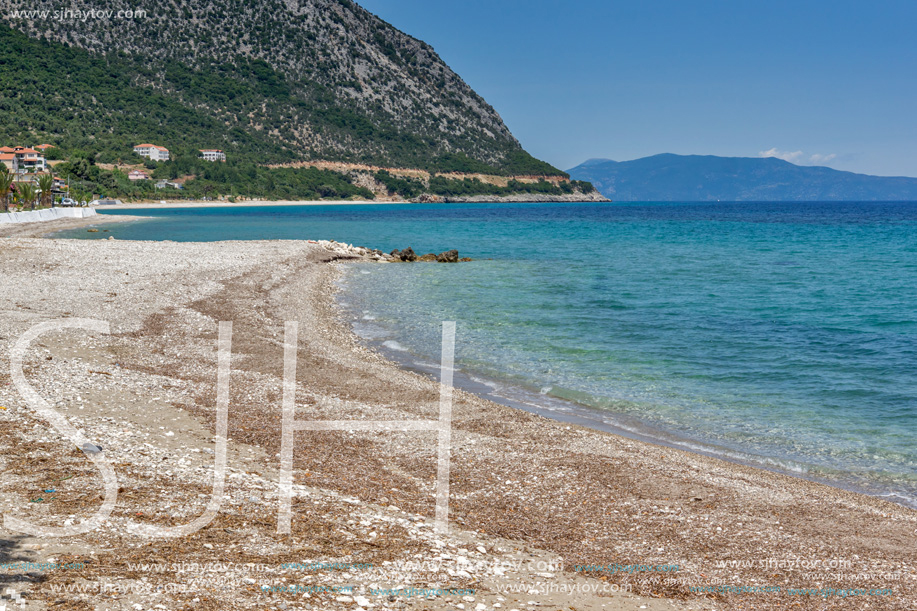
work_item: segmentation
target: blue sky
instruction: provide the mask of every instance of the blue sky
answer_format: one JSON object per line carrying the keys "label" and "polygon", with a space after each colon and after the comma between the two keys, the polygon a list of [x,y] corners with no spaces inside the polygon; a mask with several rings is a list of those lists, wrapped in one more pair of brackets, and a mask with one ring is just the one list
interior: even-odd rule
{"label": "blue sky", "polygon": [[569,2],[528,0],[357,0],[361,5],[403,31],[431,44],[447,63],[494,106],[527,150],[565,170],[592,156],[626,160],[664,152],[734,156],[776,155],[797,163],[827,165],[839,169],[883,175],[917,175],[917,1],[866,2],[654,0],[574,0]]}

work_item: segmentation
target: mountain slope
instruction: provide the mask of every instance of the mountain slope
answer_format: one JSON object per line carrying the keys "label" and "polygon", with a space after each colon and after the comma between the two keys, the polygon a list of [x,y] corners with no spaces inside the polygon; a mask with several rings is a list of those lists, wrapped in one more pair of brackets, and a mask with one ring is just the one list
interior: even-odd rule
{"label": "mountain slope", "polygon": [[[10,0],[1,18],[15,30],[4,29],[0,55],[0,109],[7,118],[0,124],[0,137],[49,141],[67,148],[89,147],[104,155],[137,141],[163,142],[164,131],[174,130],[182,145],[224,148],[228,154],[257,155],[269,162],[327,159],[460,171],[492,171],[510,174],[562,174],[557,169],[526,154],[494,110],[442,61],[430,46],[403,33],[348,0],[176,0],[166,3],[155,0],[88,0],[78,10],[115,10],[113,18],[65,18],[55,0]],[[144,11],[143,17],[116,17],[119,10]],[[13,120],[6,112],[31,114],[29,123]],[[16,30],[27,33],[28,40],[18,39]]]}
{"label": "mountain slope", "polygon": [[891,201],[917,200],[917,178],[872,176],[841,171],[825,167],[798,166],[776,158],[738,158],[709,156],[662,154],[625,162],[597,159],[590,160],[568,171],[574,179],[590,181],[604,196],[617,201]]}

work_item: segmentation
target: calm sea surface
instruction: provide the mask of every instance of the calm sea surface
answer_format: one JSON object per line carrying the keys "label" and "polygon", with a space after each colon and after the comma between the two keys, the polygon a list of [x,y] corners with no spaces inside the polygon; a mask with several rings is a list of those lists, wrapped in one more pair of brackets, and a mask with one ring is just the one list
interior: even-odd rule
{"label": "calm sea surface", "polygon": [[854,487],[917,507],[917,203],[773,204],[511,204],[383,205],[205,208],[125,211],[155,216],[154,220],[103,227],[109,232],[72,232],[70,237],[192,241],[271,239],[331,239],[386,250],[411,246],[420,254],[456,248],[476,261],[460,264],[348,265],[341,297],[359,334],[415,367],[433,367],[438,360],[441,320],[458,321],[456,366],[496,395],[565,416],[575,415],[676,445]]}

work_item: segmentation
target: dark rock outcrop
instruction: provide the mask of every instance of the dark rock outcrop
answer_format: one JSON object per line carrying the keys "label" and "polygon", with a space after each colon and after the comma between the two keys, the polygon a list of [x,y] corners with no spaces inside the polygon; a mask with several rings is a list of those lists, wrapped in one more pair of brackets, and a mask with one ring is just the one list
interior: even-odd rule
{"label": "dark rock outcrop", "polygon": [[453,263],[458,262],[459,258],[459,254],[457,250],[453,249],[452,250],[446,251],[436,256],[436,261],[442,263]]}
{"label": "dark rock outcrop", "polygon": [[418,257],[411,247],[401,250],[395,249],[390,253],[392,257],[401,261],[407,262],[411,262],[416,261]]}

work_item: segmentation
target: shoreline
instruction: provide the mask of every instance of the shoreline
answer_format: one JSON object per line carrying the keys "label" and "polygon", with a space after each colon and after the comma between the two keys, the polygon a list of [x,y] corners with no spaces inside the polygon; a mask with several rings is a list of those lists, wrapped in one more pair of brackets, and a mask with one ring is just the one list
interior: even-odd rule
{"label": "shoreline", "polygon": [[[471,375],[456,370],[457,381],[467,378],[461,387],[483,399],[550,419],[562,424],[574,424],[604,433],[621,436],[629,439],[725,461],[734,464],[784,475],[891,502],[906,508],[917,510],[914,500],[889,491],[872,491],[852,477],[832,479],[807,472],[801,472],[766,463],[768,456],[744,455],[741,450],[719,447],[701,440],[680,437],[667,431],[656,429],[637,420],[629,424],[617,421],[615,416],[606,414],[599,410],[564,399],[554,398],[556,402],[573,409],[569,414],[538,402],[538,396],[529,401],[524,398],[505,396],[495,392],[489,385],[472,382]],[[102,214],[83,219],[68,219],[16,225],[0,225],[0,236],[4,236],[2,228],[8,227],[19,231],[13,235],[23,237],[42,237],[55,239],[57,234],[74,229],[117,222],[129,222],[153,217]],[[414,358],[399,358],[405,355],[357,335],[352,329],[351,322],[342,318],[341,322],[347,326],[349,332],[363,344],[380,354],[400,368],[427,376],[439,374],[424,369]],[[265,206],[296,206],[298,202],[261,202]],[[201,206],[190,204],[183,207],[214,207],[202,202]],[[335,203],[344,205],[363,202],[340,201]],[[61,225],[47,231],[49,224]],[[318,206],[324,202],[314,202]],[[492,382],[503,383],[496,379]]]}
{"label": "shoreline", "polygon": [[[455,386],[486,400],[556,421],[561,424],[570,424],[640,442],[698,455],[807,481],[890,502],[908,509],[917,510],[917,499],[889,491],[873,491],[844,471],[836,479],[818,475],[809,470],[801,471],[766,463],[778,461],[768,456],[747,454],[741,450],[718,446],[703,440],[679,436],[675,433],[654,427],[631,416],[631,422],[621,422],[621,415],[608,412],[569,400],[548,395],[552,402],[561,408],[552,407],[536,392],[503,380],[477,373],[468,373],[456,368],[455,375]],[[438,373],[425,366],[419,357],[408,351],[400,351],[385,346],[383,341],[365,338],[354,332],[360,342],[405,370],[435,378]],[[510,387],[512,393],[500,394],[491,384]],[[351,328],[353,320],[344,322]],[[804,469],[812,466],[798,463]]]}
{"label": "shoreline", "polygon": [[[571,406],[572,413],[564,413],[537,402],[501,395],[486,384],[471,382],[470,375],[457,371],[457,375],[469,378],[465,389],[483,399],[550,419],[562,424],[575,424],[592,430],[728,462],[734,464],[770,472],[855,493],[890,502],[908,509],[917,510],[914,500],[893,492],[871,490],[854,478],[831,478],[766,463],[768,456],[743,455],[741,450],[720,447],[700,440],[680,437],[667,431],[655,429],[637,420],[631,426],[614,421],[608,423],[602,411],[555,397],[556,402]],[[39,237],[55,239],[58,234],[78,228],[156,218],[130,215],[102,215],[87,218],[63,219],[42,222],[0,225],[0,237]],[[352,330],[351,323],[342,318],[340,322],[346,325],[349,333],[372,350],[377,351],[396,366],[411,372],[429,375],[438,373],[426,371],[414,359],[404,358],[397,352],[359,336]],[[252,205],[267,206],[290,206],[303,205],[299,202],[265,202]],[[188,204],[180,207],[224,207],[220,204],[203,202],[199,204]],[[365,202],[338,201],[329,203],[335,205],[361,204]],[[330,202],[314,202],[309,205],[322,205]],[[384,203],[411,203],[407,202],[379,202]],[[135,205],[139,210],[144,205]]]}
{"label": "shoreline", "polygon": [[54,238],[57,233],[86,227],[91,228],[104,225],[142,220],[148,217],[129,215],[110,215],[98,214],[90,217],[80,218],[63,218],[45,221],[20,223],[0,223],[0,238]]}
{"label": "shoreline", "polygon": [[257,200],[232,203],[223,201],[198,201],[192,202],[182,201],[161,203],[151,202],[126,203],[121,205],[100,207],[96,209],[101,215],[107,210],[174,208],[207,208],[218,207],[235,208],[251,206],[322,206],[331,205],[336,206],[359,205],[420,205],[460,203],[612,203],[608,199],[555,199],[545,198],[539,199],[531,197],[511,196],[504,198],[495,198],[491,196],[468,196],[464,198],[447,198],[442,202],[425,202],[394,200],[304,200],[300,201],[280,200]]}
{"label": "shoreline", "polygon": [[[30,381],[49,397],[79,392],[61,405],[103,444],[125,479],[126,508],[112,516],[112,530],[67,541],[19,540],[15,550],[27,558],[29,545],[47,545],[39,559],[79,560],[91,549],[103,549],[90,577],[131,578],[122,558],[273,563],[320,558],[372,559],[430,557],[440,545],[411,524],[429,523],[433,510],[429,484],[436,465],[432,440],[423,434],[303,433],[295,450],[296,490],[293,538],[276,535],[276,470],[284,320],[300,321],[299,419],[429,419],[437,414],[438,385],[366,348],[344,320],[332,294],[339,268],[329,262],[344,256],[301,241],[187,243],[11,239],[10,256],[0,262],[8,288],[1,300],[0,343],[5,355],[11,341],[32,324],[64,315],[111,320],[112,336],[87,340],[83,334],[41,340],[32,352]],[[895,594],[868,599],[876,608],[909,609],[915,600],[913,550],[917,513],[893,503],[797,478],[550,420],[454,390],[451,517],[454,532],[440,542],[468,550],[459,554],[491,562],[516,552],[553,560],[555,569],[508,574],[466,571],[469,578],[443,575],[438,584],[476,587],[475,603],[523,609],[532,599],[547,607],[587,609],[787,609],[861,609],[864,597],[788,595],[787,588],[893,588]],[[228,506],[194,539],[150,543],[113,532],[142,505],[145,520],[184,523],[202,511],[214,459],[205,453],[212,431],[216,321],[234,320],[230,426],[231,474]],[[0,386],[1,419],[17,425],[0,429],[0,461],[20,461],[6,473],[0,499],[12,514],[36,518],[36,484],[58,489],[57,512],[77,514],[96,509],[41,476],[47,436],[11,390]],[[640,595],[532,593],[509,598],[499,583],[568,585],[576,583],[627,586]],[[194,608],[263,608],[269,599],[240,579],[236,588],[206,595]],[[758,565],[758,559],[845,560],[849,569],[819,573]],[[672,578],[573,568],[615,565],[679,565]],[[455,609],[458,598],[379,600],[381,608]],[[308,601],[305,608],[352,609],[355,603],[330,596]],[[782,595],[691,589],[721,586],[784,588]],[[78,452],[73,465],[53,468],[64,476],[86,462]],[[391,517],[404,532],[385,531],[378,520]],[[368,574],[360,583],[406,583]],[[416,573],[409,584],[431,586],[431,577]],[[201,592],[168,598],[177,604],[205,595]],[[174,487],[189,501],[176,513]],[[321,576],[330,583],[344,583],[341,575]],[[314,504],[324,509],[319,515],[305,512]],[[51,584],[66,576],[50,574]]]}

